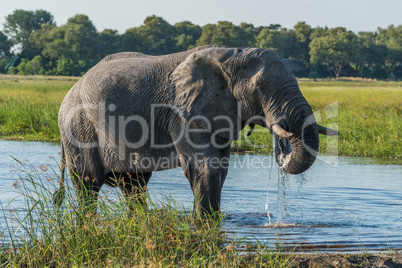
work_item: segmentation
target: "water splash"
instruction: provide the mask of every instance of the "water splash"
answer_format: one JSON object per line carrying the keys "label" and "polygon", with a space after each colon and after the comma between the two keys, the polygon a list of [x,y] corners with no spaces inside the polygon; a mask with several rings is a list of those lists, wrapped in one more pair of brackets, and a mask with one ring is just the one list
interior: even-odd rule
{"label": "water splash", "polygon": [[277,223],[286,223],[288,215],[287,213],[286,202],[286,191],[288,184],[289,181],[288,174],[278,167],[278,216],[276,220]]}
{"label": "water splash", "polygon": [[298,203],[298,207],[297,211],[301,212],[300,213],[300,219],[304,219],[305,202],[302,200],[304,199],[302,191],[303,186],[310,180],[310,176],[305,172],[295,176],[296,180],[297,189],[297,193],[295,197],[296,198],[301,201],[299,202]]}
{"label": "water splash", "polygon": [[[266,198],[265,211],[268,218],[268,224],[271,224],[271,215],[269,208],[269,195],[270,185],[272,177],[272,172],[274,169],[275,163],[274,165],[275,160],[275,156],[274,155],[270,164],[270,167],[268,177],[267,193]],[[276,142],[273,142],[273,147],[275,143]]]}
{"label": "water splash", "polygon": [[308,172],[304,172],[296,176],[296,180],[298,191],[299,195],[301,191],[301,190],[306,183],[310,180],[310,176],[306,173]]}
{"label": "water splash", "polygon": [[266,204],[265,208],[268,219],[268,224],[271,225],[271,215],[269,207],[269,193],[273,170],[277,170],[276,174],[277,174],[278,179],[277,202],[277,215],[275,225],[282,224],[286,223],[288,216],[286,205],[286,191],[289,181],[289,175],[285,172],[276,164],[273,162],[276,162],[275,152],[276,138],[280,138],[273,134],[273,158],[270,169],[267,190],[267,195]]}

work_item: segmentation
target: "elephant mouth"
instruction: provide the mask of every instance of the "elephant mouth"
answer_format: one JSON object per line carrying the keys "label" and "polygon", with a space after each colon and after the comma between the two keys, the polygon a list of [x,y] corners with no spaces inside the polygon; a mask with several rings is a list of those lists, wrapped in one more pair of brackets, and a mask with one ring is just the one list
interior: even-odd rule
{"label": "elephant mouth", "polygon": [[317,124],[310,124],[302,128],[301,132],[294,134],[283,129],[279,125],[273,126],[274,146],[274,154],[279,167],[288,174],[299,174],[305,172],[314,163],[318,151],[319,141],[317,128]]}
{"label": "elephant mouth", "polygon": [[[276,123],[271,126],[274,139],[274,152],[277,163],[282,170],[290,174],[299,174],[305,172],[314,162],[317,156],[319,147],[319,134],[330,135],[339,135],[338,131],[321,126],[316,123],[314,118],[314,122],[306,121],[307,123],[300,126],[292,128],[295,132],[291,132],[284,129],[277,123]],[[299,131],[295,131],[295,130],[299,129]]]}
{"label": "elephant mouth", "polygon": [[290,140],[286,138],[279,137],[279,136],[275,134],[273,135],[274,141],[274,151],[277,163],[278,163],[279,168],[286,170],[288,165],[291,158],[290,156],[292,152],[292,146]]}

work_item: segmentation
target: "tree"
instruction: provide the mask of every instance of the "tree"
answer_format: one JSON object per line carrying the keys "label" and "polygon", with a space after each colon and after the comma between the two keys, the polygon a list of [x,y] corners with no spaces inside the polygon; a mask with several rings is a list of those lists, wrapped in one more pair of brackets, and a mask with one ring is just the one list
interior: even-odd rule
{"label": "tree", "polygon": [[336,78],[338,78],[343,66],[348,63],[353,62],[358,51],[358,44],[356,35],[353,32],[349,31],[342,27],[338,27],[336,28],[332,28],[328,30],[321,28],[317,29],[318,32],[315,34],[310,44],[310,49],[311,63],[316,64],[323,63],[328,65],[334,73]]}
{"label": "tree", "polygon": [[122,36],[122,41],[121,39],[122,45],[121,43],[123,52],[124,51],[143,52],[142,49],[144,43],[144,39],[140,34],[138,31],[138,28],[134,27],[133,28],[127,29],[125,33]]}
{"label": "tree", "polygon": [[202,34],[200,38],[197,42],[197,45],[201,45],[212,44],[222,45],[234,47],[247,47],[249,43],[249,40],[243,38],[251,35],[245,30],[250,30],[246,27],[241,27],[237,26],[230,22],[226,21],[219,21],[218,24],[208,24],[202,27]]}
{"label": "tree", "polygon": [[4,69],[8,64],[9,61],[12,54],[11,52],[12,44],[11,40],[8,39],[6,35],[2,32],[0,30],[0,73],[1,73],[5,71]]}
{"label": "tree", "polygon": [[10,56],[11,58],[11,53],[12,43],[3,32],[0,31],[0,60],[9,58]]}
{"label": "tree", "polygon": [[202,30],[200,26],[196,25],[195,25],[189,21],[182,21],[184,22],[177,23],[174,25],[176,33],[176,46],[178,51],[184,51],[192,48],[196,46],[196,42],[200,37],[202,33]]}
{"label": "tree", "polygon": [[381,64],[384,66],[389,78],[391,75],[391,73],[396,66],[398,62],[402,62],[402,25],[395,27],[394,25],[390,25],[387,29],[378,28],[378,35],[376,40],[380,46],[383,46],[382,50],[383,50],[382,60]]}
{"label": "tree", "polygon": [[240,30],[241,29],[239,38],[245,41],[246,46],[251,47],[255,47],[256,45],[256,37],[257,37],[259,33],[258,28],[255,28],[253,24],[246,23],[242,22],[239,26]]}
{"label": "tree", "polygon": [[282,27],[281,24],[270,24],[267,28],[271,30],[278,30]]}
{"label": "tree", "polygon": [[40,29],[35,31],[29,38],[30,43],[37,53],[37,55],[41,55],[43,59],[42,63],[42,67],[46,73],[69,75],[79,75],[83,73],[100,59],[103,47],[100,36],[90,19],[85,15],[78,15],[69,18],[66,24],[59,27],[49,24],[43,24]]}
{"label": "tree", "polygon": [[310,50],[309,45],[311,41],[311,39],[312,29],[310,25],[306,24],[306,22],[298,22],[293,28],[294,31],[296,36],[296,39],[298,43],[298,49],[297,54],[295,58],[302,60],[303,63],[308,66],[310,65],[310,57],[309,52]]}
{"label": "tree", "polygon": [[3,24],[4,28],[4,32],[10,37],[14,44],[20,45],[21,51],[22,56],[26,56],[23,54],[30,54],[28,50],[30,48],[28,40],[31,34],[36,30],[40,29],[42,24],[48,24],[55,25],[54,19],[52,14],[47,11],[41,9],[33,11],[28,11],[20,9],[16,9],[11,15],[6,16],[5,23]]}
{"label": "tree", "polygon": [[122,51],[122,43],[121,45],[122,36],[119,35],[117,30],[108,29],[104,29],[103,31],[99,33],[100,41],[102,45],[100,51],[100,55],[101,53],[102,57],[104,56]]}
{"label": "tree", "polygon": [[300,54],[299,43],[298,44],[296,33],[292,30],[287,30],[285,27],[279,30],[275,29],[271,29],[268,27],[261,31],[257,38],[257,43],[258,47],[265,48],[275,51],[280,57],[285,58],[299,58]]}
{"label": "tree", "polygon": [[385,45],[380,44],[377,40],[378,33],[372,32],[359,32],[358,35],[359,51],[356,62],[357,62],[356,70],[360,72],[362,77],[381,78],[379,77],[375,77],[372,71],[374,66],[378,65],[382,65],[383,58],[386,57],[387,49]]}
{"label": "tree", "polygon": [[67,47],[71,48],[72,52],[74,56],[70,57],[72,59],[89,61],[96,61],[100,59],[100,50],[101,44],[99,36],[95,27],[92,22],[87,15],[80,15],[80,14],[68,19],[67,24],[63,26],[65,33],[64,39],[66,43]]}
{"label": "tree", "polygon": [[99,36],[95,27],[88,17],[85,15],[76,15],[73,17],[68,19],[67,23],[60,27],[54,27],[46,34],[48,39],[49,39],[43,51],[44,56],[50,59],[55,60],[62,58],[66,59],[70,59],[76,62],[82,60],[88,62],[89,65],[100,59],[100,54],[101,42]]}
{"label": "tree", "polygon": [[175,39],[175,28],[162,18],[154,15],[153,16],[149,16],[144,20],[144,24],[138,28],[138,34],[142,37],[143,41],[141,52],[152,55],[161,55],[171,53],[177,51]]}
{"label": "tree", "polygon": [[207,24],[202,27],[202,33],[200,37],[197,41],[197,46],[212,44],[212,38],[214,34],[216,26],[215,24]]}
{"label": "tree", "polygon": [[50,42],[54,39],[53,36],[52,36],[57,29],[57,26],[47,23],[43,24],[42,24],[40,29],[36,30],[33,34],[31,34],[28,40],[28,42],[30,46],[29,50],[32,54],[37,55],[44,55],[44,51]]}

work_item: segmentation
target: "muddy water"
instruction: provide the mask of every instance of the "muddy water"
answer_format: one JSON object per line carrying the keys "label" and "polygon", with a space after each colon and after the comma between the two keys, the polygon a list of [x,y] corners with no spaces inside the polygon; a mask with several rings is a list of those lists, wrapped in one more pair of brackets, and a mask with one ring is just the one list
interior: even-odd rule
{"label": "muddy water", "polygon": [[[345,157],[320,157],[308,172],[297,176],[281,176],[270,155],[232,155],[230,169],[222,193],[222,209],[227,215],[224,222],[225,226],[234,236],[243,237],[247,241],[254,242],[256,237],[259,241],[274,247],[278,244],[305,251],[376,251],[402,247],[402,167],[398,161],[392,160],[379,161],[371,158]],[[48,164],[56,170],[59,149],[58,145],[48,143],[0,141],[0,200],[3,206],[12,200],[12,207],[24,212],[24,202],[22,197],[12,186],[19,175],[13,171],[18,164],[11,156],[21,161],[27,160],[35,168]],[[190,187],[180,168],[154,173],[148,186],[152,200],[162,200],[164,196],[170,196],[186,208],[191,208],[193,197]],[[4,214],[0,213],[0,234],[5,228]],[[6,232],[1,240],[9,239]],[[51,171],[39,171],[47,175]],[[111,191],[105,186],[104,191]]]}

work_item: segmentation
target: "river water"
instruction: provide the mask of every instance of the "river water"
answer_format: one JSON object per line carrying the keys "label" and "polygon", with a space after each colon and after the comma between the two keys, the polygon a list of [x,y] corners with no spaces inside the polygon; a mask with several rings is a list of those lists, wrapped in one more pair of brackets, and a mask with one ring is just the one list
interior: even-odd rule
{"label": "river water", "polygon": [[[256,239],[273,247],[280,245],[302,251],[347,252],[376,251],[402,248],[402,167],[397,160],[378,160],[370,158],[350,157],[319,157],[311,168],[305,174],[294,176],[281,176],[279,171],[270,155],[231,155],[231,166],[223,188],[221,206],[226,215],[223,226],[233,235],[253,243]],[[60,149],[58,144],[34,142],[0,141],[0,201],[3,209],[12,201],[7,209],[14,208],[24,212],[24,199],[12,185],[19,176],[16,170],[19,165],[15,159],[26,161],[45,175],[50,171],[43,167],[47,165],[56,170]],[[148,186],[151,199],[157,202],[169,195],[185,208],[192,208],[193,195],[188,182],[180,168],[153,173]],[[0,235],[3,231],[2,241],[8,241],[5,219],[6,213],[0,213]],[[104,185],[103,191],[112,190]]]}

